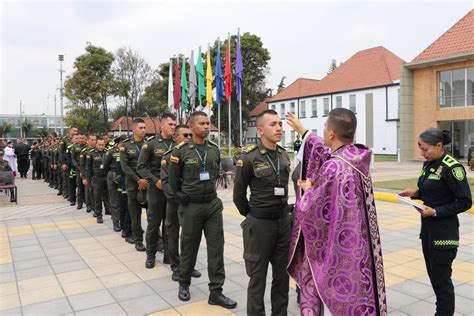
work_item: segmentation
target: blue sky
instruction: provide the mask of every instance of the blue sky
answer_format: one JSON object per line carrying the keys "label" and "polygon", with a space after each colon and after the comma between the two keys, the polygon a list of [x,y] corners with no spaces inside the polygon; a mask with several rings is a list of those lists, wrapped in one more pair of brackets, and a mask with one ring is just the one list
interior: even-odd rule
{"label": "blue sky", "polygon": [[472,1],[384,1],[359,2],[349,1],[199,1],[2,1],[0,5],[0,75],[0,114],[18,113],[20,99],[27,114],[54,113],[52,95],[58,94],[59,78],[57,54],[65,54],[64,70],[66,76],[72,72],[74,59],[83,52],[87,41],[113,52],[124,46],[130,47],[142,55],[153,68],[179,52],[189,56],[191,49],[197,50],[200,45],[204,48],[219,37],[223,39],[227,37],[227,32],[236,33],[239,26],[242,32],[253,33],[261,37],[272,58],[269,64],[270,72],[267,79],[267,87],[275,89],[282,76],[287,76],[286,85],[299,77],[322,79],[334,57],[338,63],[347,59],[357,51],[376,46],[384,46],[405,60],[410,61],[472,8]]}

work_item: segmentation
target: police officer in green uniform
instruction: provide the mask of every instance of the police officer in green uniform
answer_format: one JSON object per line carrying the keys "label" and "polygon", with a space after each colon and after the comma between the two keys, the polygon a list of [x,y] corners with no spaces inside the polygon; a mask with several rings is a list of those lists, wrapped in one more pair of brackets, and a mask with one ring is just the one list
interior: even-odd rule
{"label": "police officer in green uniform", "polygon": [[[130,214],[128,208],[128,202],[126,184],[126,177],[121,167],[120,160],[120,153],[116,159],[115,169],[113,170],[115,173],[115,181],[118,186],[117,190],[119,193],[119,201],[118,205],[119,209],[120,227],[122,232],[121,235],[127,242],[134,241],[132,234],[131,227],[131,223]],[[119,150],[123,147],[123,143],[127,138],[125,135],[121,135],[114,140]]]}
{"label": "police officer in green uniform", "polygon": [[[139,251],[146,251],[145,247],[143,244],[143,230],[141,224],[142,207],[137,199],[138,190],[146,190],[148,186],[148,181],[140,176],[136,171],[139,156],[143,145],[145,144],[145,138],[146,125],[142,118],[137,118],[132,121],[132,129],[133,133],[132,137],[124,141],[123,147],[120,148],[120,159],[121,167],[126,175],[126,181],[128,200],[128,208],[130,213],[133,236],[136,250]],[[127,241],[131,242],[129,236]]]}
{"label": "police officer in green uniform", "polygon": [[102,210],[102,203],[107,212],[110,208],[109,195],[107,185],[107,175],[104,168],[105,156],[106,155],[105,148],[105,143],[103,139],[98,139],[95,149],[90,151],[86,158],[86,172],[88,181],[93,184],[94,192],[95,212],[97,219],[97,223],[103,223]]}
{"label": "police officer in green uniform", "polygon": [[[169,149],[162,158],[160,174],[162,187],[167,200],[166,207],[165,227],[168,241],[168,251],[170,259],[170,267],[173,272],[172,277],[172,281],[179,281],[179,267],[180,263],[179,252],[179,233],[180,227],[178,215],[178,204],[174,197],[174,193],[169,183],[169,159],[173,149]],[[176,125],[174,136],[175,142],[179,144],[189,139],[192,135],[189,129],[188,125],[182,124],[177,126]],[[191,276],[197,278],[201,276],[201,273],[195,269],[192,272]]]}
{"label": "police officer in green uniform", "polygon": [[[237,164],[236,176],[234,184],[233,200],[241,215],[246,217],[241,226],[243,230],[244,254],[247,275],[250,277],[247,293],[247,315],[265,315],[264,297],[267,278],[268,264],[272,263],[272,274],[273,278],[271,292],[272,315],[287,315],[289,284],[289,277],[286,271],[288,263],[288,255],[291,230],[290,209],[288,203],[288,187],[290,167],[290,160],[284,148],[277,144],[282,139],[282,124],[278,113],[272,110],[266,110],[257,116],[256,121],[257,130],[261,138],[257,145],[249,146]],[[250,202],[247,198],[247,187],[250,187]]]}
{"label": "police officer in green uniform", "polygon": [[61,140],[62,139],[58,139],[53,148],[53,153],[52,151],[53,158],[53,162],[55,173],[56,183],[58,191],[57,195],[59,196],[63,196],[64,198],[63,185],[63,180],[60,160],[59,157],[59,148]]}
{"label": "police officer in green uniform", "polygon": [[70,167],[67,163],[67,154],[68,154],[67,150],[72,143],[72,139],[73,135],[77,134],[77,127],[70,127],[67,136],[63,137],[59,144],[58,153],[58,164],[60,169],[63,198],[67,199],[69,198],[68,193],[68,189],[69,183],[68,178],[68,171]]}
{"label": "police officer in green uniform", "polygon": [[85,188],[82,180],[80,169],[81,171],[80,162],[80,158],[82,150],[86,147],[85,142],[84,135],[78,135],[78,141],[73,146],[71,154],[71,159],[76,178],[77,196],[77,208],[78,210],[82,209],[85,201]]}
{"label": "police officer in green uniform", "polygon": [[74,148],[79,142],[80,138],[78,134],[74,134],[71,139],[71,144],[67,145],[66,154],[66,163],[68,167],[67,176],[68,174],[68,199],[70,202],[70,206],[74,206],[76,203],[77,176],[78,168],[77,170],[72,159],[74,152]]}
{"label": "police officer in green uniform", "polygon": [[[104,164],[104,169],[107,174],[107,185],[109,194],[110,202],[110,208],[113,225],[113,230],[117,232],[121,231],[120,220],[120,212],[119,207],[120,193],[118,190],[118,183],[116,179],[116,170],[118,162],[117,161],[120,154],[119,149],[116,143],[123,141],[119,136],[117,142],[113,141],[109,141],[109,148],[106,154]],[[113,142],[113,146],[111,148],[111,142]]]}
{"label": "police officer in green uniform", "polygon": [[[147,213],[146,248],[147,256],[145,265],[148,270],[155,266],[155,259],[161,223],[164,225],[166,214],[166,197],[163,191],[162,183],[160,173],[162,156],[173,147],[175,143],[173,139],[174,130],[176,126],[176,117],[172,114],[166,113],[161,116],[160,123],[161,131],[159,135],[148,138],[147,143],[143,145],[138,161],[137,167],[137,171],[140,176],[148,180],[147,199],[148,204]],[[162,229],[162,235],[164,247],[164,252],[163,263],[168,264],[170,263],[168,252],[168,242],[166,229]]]}
{"label": "police officer in green uniform", "polygon": [[42,163],[43,178],[45,183],[46,182],[49,183],[49,171],[50,173],[49,164],[49,159],[48,154],[49,142],[46,138],[46,140],[44,140],[41,147]]}
{"label": "police officer in green uniform", "polygon": [[87,179],[86,168],[87,155],[93,150],[94,150],[97,142],[97,137],[91,134],[87,136],[87,147],[82,150],[80,156],[80,173],[83,184],[85,188],[85,193],[86,213],[93,211],[95,216],[94,206],[95,208],[93,186],[91,182]]}
{"label": "police officer in green uniform", "polygon": [[[13,171],[12,170],[8,162],[9,161],[4,160],[4,149],[0,147],[0,172],[11,171]],[[14,190],[12,189],[10,189],[10,202],[15,202]]]}
{"label": "police officer in green uniform", "polygon": [[425,159],[418,181],[418,189],[406,189],[399,194],[403,196],[421,199],[425,206],[423,210],[418,210],[421,215],[421,231],[420,235],[425,263],[430,280],[436,296],[436,315],[453,315],[455,311],[455,297],[453,284],[451,278],[453,261],[456,256],[459,243],[459,223],[458,214],[467,211],[472,205],[472,196],[463,165],[444,151],[444,145],[448,145],[451,141],[448,131],[444,132],[436,128],[429,128],[419,135],[418,145],[422,155]]}
{"label": "police officer in green uniform", "polygon": [[37,141],[33,141],[30,156],[31,154],[32,168],[32,180],[40,180],[41,178],[42,163],[41,162],[41,149],[38,145]]}
{"label": "police officer in green uniform", "polygon": [[242,147],[239,145],[235,147],[235,152],[232,159],[233,160],[233,164],[236,165],[237,161],[241,159],[240,158],[242,155]]}
{"label": "police officer in green uniform", "polygon": [[207,241],[208,270],[210,294],[208,304],[219,305],[225,308],[235,308],[237,303],[221,293],[225,278],[223,249],[224,245],[223,222],[222,212],[223,208],[222,201],[217,197],[216,182],[219,173],[220,159],[219,147],[206,139],[209,133],[209,119],[206,113],[198,111],[191,114],[189,120],[189,125],[192,132],[192,139],[175,147],[170,157],[169,174],[169,182],[179,204],[178,213],[182,229],[181,236],[182,246],[179,283],[180,283],[178,296],[180,300],[185,301],[190,299],[189,286],[191,282],[191,275],[194,268],[203,230]]}

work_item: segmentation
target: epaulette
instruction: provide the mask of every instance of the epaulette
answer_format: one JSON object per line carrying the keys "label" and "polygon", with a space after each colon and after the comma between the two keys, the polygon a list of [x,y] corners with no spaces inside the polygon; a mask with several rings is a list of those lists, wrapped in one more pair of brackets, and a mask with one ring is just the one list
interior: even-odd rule
{"label": "epaulette", "polygon": [[446,166],[450,168],[455,165],[458,164],[460,164],[456,159],[451,156],[447,154],[446,155],[442,161]]}
{"label": "epaulette", "polygon": [[179,144],[175,146],[175,148],[179,149],[183,147],[184,145],[188,143],[189,142],[184,141]]}
{"label": "epaulette", "polygon": [[130,138],[128,138],[124,140],[123,143],[131,141],[130,140]]}
{"label": "epaulette", "polygon": [[283,150],[286,151],[286,149],[280,145],[278,143],[277,146],[278,147]]}
{"label": "epaulette", "polygon": [[95,149],[96,148],[92,149],[88,152],[91,153],[92,153],[96,151]]}
{"label": "epaulette", "polygon": [[243,151],[246,153],[248,153],[256,149],[258,147],[255,145],[249,145],[251,146],[247,146]]}
{"label": "epaulette", "polygon": [[217,147],[218,148],[219,148],[217,144],[209,140],[208,139],[208,143],[209,143]]}
{"label": "epaulette", "polygon": [[171,153],[173,150],[173,148],[172,148],[168,150],[162,155],[167,155]]}
{"label": "epaulette", "polygon": [[152,136],[151,136],[145,139],[148,141],[149,141],[155,138],[157,136],[154,135]]}

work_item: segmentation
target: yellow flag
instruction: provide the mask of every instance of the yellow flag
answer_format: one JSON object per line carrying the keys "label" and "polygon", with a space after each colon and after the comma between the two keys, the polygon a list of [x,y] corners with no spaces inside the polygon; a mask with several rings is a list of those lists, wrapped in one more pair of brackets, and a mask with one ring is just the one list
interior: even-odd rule
{"label": "yellow flag", "polygon": [[212,83],[213,79],[211,66],[210,55],[210,48],[209,46],[207,53],[206,60],[207,58],[206,67],[206,103],[208,106],[212,106],[213,102],[212,91]]}

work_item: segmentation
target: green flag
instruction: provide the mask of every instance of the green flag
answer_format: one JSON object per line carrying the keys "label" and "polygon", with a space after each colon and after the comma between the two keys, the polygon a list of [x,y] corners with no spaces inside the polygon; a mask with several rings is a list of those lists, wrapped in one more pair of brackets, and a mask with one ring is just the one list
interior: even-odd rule
{"label": "green flag", "polygon": [[204,72],[203,68],[202,57],[201,48],[199,47],[198,59],[197,62],[196,67],[196,71],[198,75],[198,99],[200,103],[203,98],[204,98],[206,94],[205,87]]}
{"label": "green flag", "polygon": [[181,87],[182,91],[181,100],[181,109],[183,110],[187,110],[188,106],[188,86],[186,76],[186,62],[184,56],[182,60],[181,75]]}

